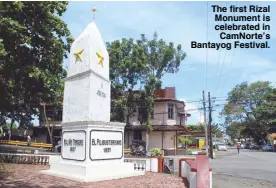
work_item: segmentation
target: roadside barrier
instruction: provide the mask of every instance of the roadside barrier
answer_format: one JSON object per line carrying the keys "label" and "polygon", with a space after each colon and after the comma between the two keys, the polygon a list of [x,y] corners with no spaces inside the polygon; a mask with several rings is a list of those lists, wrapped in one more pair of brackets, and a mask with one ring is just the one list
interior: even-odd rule
{"label": "roadside barrier", "polygon": [[204,153],[199,153],[196,157],[195,159],[185,158],[183,158],[179,159],[179,176],[183,178],[186,180],[186,184],[187,182],[189,188],[212,188],[212,170],[209,166],[209,160],[208,156]]}
{"label": "roadside barrier", "polygon": [[131,151],[131,149],[129,147],[128,149],[124,149],[124,153],[130,153]]}
{"label": "roadside barrier", "polygon": [[[19,146],[28,146],[28,144],[29,143],[20,141],[6,140],[0,140],[0,144],[12,145]],[[30,145],[30,147],[33,147],[46,148],[50,149],[54,146],[51,144],[41,143],[31,142]]]}

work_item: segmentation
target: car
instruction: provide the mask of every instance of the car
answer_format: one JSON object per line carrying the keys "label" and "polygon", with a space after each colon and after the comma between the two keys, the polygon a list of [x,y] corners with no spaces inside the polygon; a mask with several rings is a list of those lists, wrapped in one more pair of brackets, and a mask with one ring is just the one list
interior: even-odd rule
{"label": "car", "polygon": [[260,147],[256,144],[251,144],[249,147],[250,150],[258,150],[259,148]]}
{"label": "car", "polygon": [[220,151],[227,151],[227,148],[225,144],[217,144],[217,150]]}
{"label": "car", "polygon": [[248,144],[245,144],[245,149],[250,149],[250,144],[246,143]]}
{"label": "car", "polygon": [[271,144],[267,144],[263,146],[262,149],[264,151],[274,151],[274,149],[272,145]]}

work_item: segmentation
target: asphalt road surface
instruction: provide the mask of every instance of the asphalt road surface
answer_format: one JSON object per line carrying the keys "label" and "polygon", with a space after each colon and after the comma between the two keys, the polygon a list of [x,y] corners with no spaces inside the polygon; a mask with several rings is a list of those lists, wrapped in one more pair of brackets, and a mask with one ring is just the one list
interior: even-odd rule
{"label": "asphalt road surface", "polygon": [[266,152],[245,150],[241,150],[239,154],[238,154],[236,149],[231,149],[227,151],[220,151],[216,153],[217,158],[211,161],[211,166],[213,170],[213,188],[268,188],[276,188],[276,152]]}

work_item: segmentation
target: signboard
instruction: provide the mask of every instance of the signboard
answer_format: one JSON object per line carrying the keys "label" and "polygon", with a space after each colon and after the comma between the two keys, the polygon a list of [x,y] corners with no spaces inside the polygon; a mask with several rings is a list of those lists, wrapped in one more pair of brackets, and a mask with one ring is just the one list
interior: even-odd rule
{"label": "signboard", "polygon": [[62,157],[63,159],[80,161],[84,161],[86,158],[86,132],[84,131],[64,131],[62,137]]}
{"label": "signboard", "polygon": [[98,130],[91,130],[90,133],[90,159],[93,160],[106,160],[121,159],[123,156],[123,133],[122,131],[118,131]]}

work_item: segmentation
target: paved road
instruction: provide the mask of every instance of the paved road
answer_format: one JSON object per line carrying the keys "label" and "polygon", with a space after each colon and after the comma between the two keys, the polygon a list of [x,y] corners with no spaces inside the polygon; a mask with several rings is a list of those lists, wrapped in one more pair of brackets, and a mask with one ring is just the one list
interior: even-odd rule
{"label": "paved road", "polygon": [[263,188],[272,187],[276,187],[276,153],[268,152],[261,152],[257,151],[243,150],[238,154],[236,149],[232,149],[225,152],[217,152],[217,158],[211,161],[211,167],[213,168],[214,180],[214,188],[223,186],[222,185],[218,186],[217,184],[219,181],[224,182],[223,184],[224,188],[227,188],[227,181],[229,181],[229,187],[231,186],[233,187],[233,184],[237,184],[234,187],[239,187],[243,188],[252,187],[250,188],[256,187]]}

